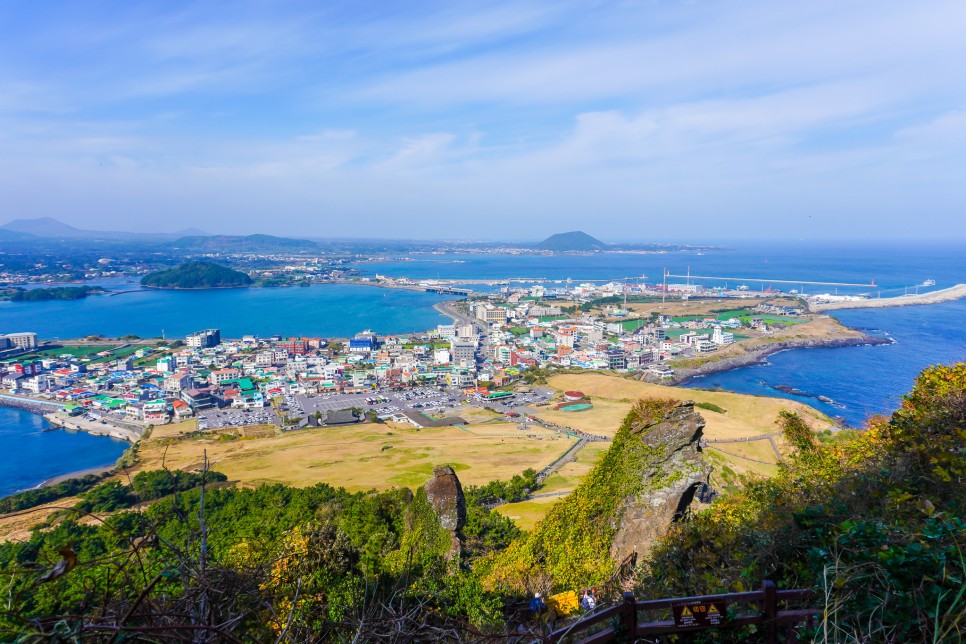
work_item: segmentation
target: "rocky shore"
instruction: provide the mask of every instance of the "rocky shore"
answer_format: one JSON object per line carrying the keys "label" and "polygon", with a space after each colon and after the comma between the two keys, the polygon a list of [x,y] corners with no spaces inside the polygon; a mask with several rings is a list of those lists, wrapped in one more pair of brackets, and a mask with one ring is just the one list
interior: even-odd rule
{"label": "rocky shore", "polygon": [[710,361],[699,366],[691,368],[675,368],[675,374],[673,378],[659,381],[663,384],[679,385],[687,383],[695,378],[723,372],[752,365],[766,363],[767,357],[779,352],[792,349],[815,348],[835,348],[855,346],[867,346],[893,344],[893,339],[873,336],[863,336],[854,338],[789,340],[753,347],[743,354],[731,356],[714,361]]}

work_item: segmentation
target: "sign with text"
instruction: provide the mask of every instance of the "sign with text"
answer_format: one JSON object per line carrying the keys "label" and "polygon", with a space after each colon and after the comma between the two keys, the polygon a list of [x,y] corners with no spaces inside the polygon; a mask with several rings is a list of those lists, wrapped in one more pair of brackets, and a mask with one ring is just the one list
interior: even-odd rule
{"label": "sign with text", "polygon": [[725,623],[727,604],[723,601],[694,601],[671,606],[675,624],[678,628],[707,627],[719,626]]}

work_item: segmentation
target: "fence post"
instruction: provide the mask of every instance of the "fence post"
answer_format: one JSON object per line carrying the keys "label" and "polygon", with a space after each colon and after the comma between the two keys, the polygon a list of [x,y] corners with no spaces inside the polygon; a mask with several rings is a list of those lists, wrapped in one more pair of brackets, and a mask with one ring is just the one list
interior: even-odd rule
{"label": "fence post", "polygon": [[774,582],[766,580],[762,582],[763,601],[762,610],[765,617],[765,639],[768,644],[775,644],[777,641],[777,625],[776,621],[777,609],[777,588]]}
{"label": "fence post", "polygon": [[622,615],[622,619],[627,639],[632,642],[636,639],[637,629],[637,612],[635,595],[631,592],[623,592]]}

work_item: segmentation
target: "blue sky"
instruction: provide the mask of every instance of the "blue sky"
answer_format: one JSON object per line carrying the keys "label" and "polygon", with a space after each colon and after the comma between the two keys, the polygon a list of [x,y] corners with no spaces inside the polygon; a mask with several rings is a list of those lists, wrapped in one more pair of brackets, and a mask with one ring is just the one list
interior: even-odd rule
{"label": "blue sky", "polygon": [[966,3],[957,0],[761,2],[564,1],[542,2],[164,2],[7,2],[0,14],[0,220],[50,216],[79,227],[155,231],[194,227],[221,233],[486,239],[534,239],[578,228],[606,240],[770,238],[966,238]]}

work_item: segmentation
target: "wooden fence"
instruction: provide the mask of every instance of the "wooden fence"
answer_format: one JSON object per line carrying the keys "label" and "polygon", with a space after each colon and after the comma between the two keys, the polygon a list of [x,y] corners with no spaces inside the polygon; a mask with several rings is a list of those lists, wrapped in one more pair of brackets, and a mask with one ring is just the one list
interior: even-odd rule
{"label": "wooden fence", "polygon": [[[760,590],[748,592],[681,598],[637,601],[632,593],[624,592],[622,603],[603,609],[549,635],[548,641],[593,644],[615,641],[619,638],[631,641],[639,637],[682,634],[711,629],[726,629],[752,625],[763,625],[764,641],[770,644],[778,642],[779,631],[786,631],[787,641],[796,641],[791,626],[813,620],[823,611],[816,609],[781,609],[778,604],[811,599],[811,590],[778,590],[772,581],[764,581]],[[643,611],[670,611],[674,619],[641,623],[637,615]],[[757,611],[729,613],[727,608],[730,604],[757,604]],[[590,628],[610,622],[604,628],[591,634],[586,633]]]}

